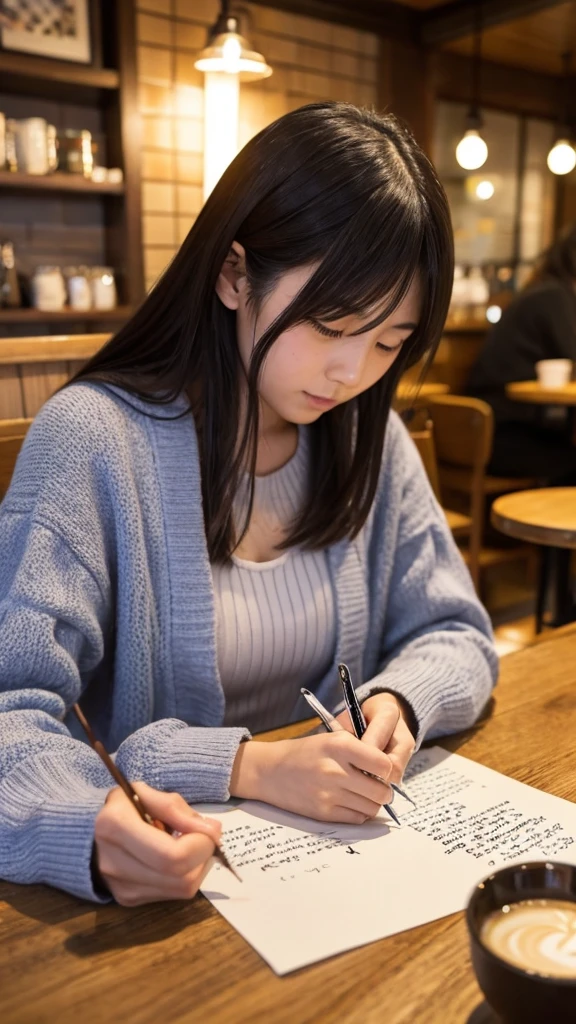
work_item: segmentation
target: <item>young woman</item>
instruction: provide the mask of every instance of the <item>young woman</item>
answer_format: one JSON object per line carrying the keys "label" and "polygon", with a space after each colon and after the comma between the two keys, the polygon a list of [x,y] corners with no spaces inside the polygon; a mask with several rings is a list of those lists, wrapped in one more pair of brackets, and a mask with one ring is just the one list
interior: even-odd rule
{"label": "young woman", "polygon": [[[250,796],[324,821],[363,822],[391,799],[391,789],[357,769],[399,781],[416,743],[472,724],[489,696],[497,670],[490,629],[411,442],[389,405],[401,372],[438,344],[452,282],[452,239],[446,198],[431,166],[407,130],[393,119],[343,104],[320,103],[290,113],[261,132],[239,154],[213,192],[177,256],[134,317],[69,385],[46,404],[29,432],[0,515],[0,876],[21,882],[42,881],[94,900],[113,897],[125,905],[194,895],[218,835],[216,824],[193,814],[187,803]],[[266,744],[252,741],[250,732],[307,716],[299,687],[307,685],[332,709],[339,703],[337,661],[348,663],[369,725],[362,742],[346,731]],[[144,825],[80,734],[70,708],[79,698],[90,722],[127,776],[139,784],[153,813],[184,834],[177,840]]]}

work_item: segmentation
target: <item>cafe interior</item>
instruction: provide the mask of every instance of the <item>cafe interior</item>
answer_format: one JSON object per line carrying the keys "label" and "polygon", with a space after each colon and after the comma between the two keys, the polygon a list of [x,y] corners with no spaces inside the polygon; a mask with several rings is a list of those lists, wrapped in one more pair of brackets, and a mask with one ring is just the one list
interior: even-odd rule
{"label": "cafe interior", "polygon": [[[525,861],[551,861],[546,868],[525,869],[525,893],[544,904],[551,888],[572,914],[571,967],[561,979],[534,966],[509,968],[480,933],[480,918],[518,900],[521,883],[511,877],[442,909],[409,916],[394,929],[357,930],[351,920],[370,916],[354,886],[333,891],[347,923],[340,945],[319,934],[317,949],[292,959],[268,951],[266,930],[234,908],[235,890],[133,908],[105,902],[96,906],[51,886],[0,881],[0,986],[5,1024],[73,1021],[235,1022],[440,1024],[576,1020],[576,867],[570,866],[576,819],[566,808],[576,797],[576,565],[576,362],[576,306],[557,347],[544,317],[534,316],[529,327],[541,347],[530,368],[499,382],[508,405],[539,420],[551,445],[575,446],[571,473],[551,475],[529,452],[532,434],[526,432],[522,458],[503,472],[498,465],[499,419],[489,392],[474,387],[474,369],[493,338],[504,348],[521,320],[513,312],[532,288],[544,254],[576,224],[576,2],[549,0],[228,0],[10,0],[2,5],[0,67],[0,499],[5,496],[37,413],[131,318],[168,268],[222,174],[244,145],[277,118],[317,101],[340,101],[402,118],[432,163],[449,201],[455,252],[453,292],[440,343],[431,361],[424,358],[402,375],[392,403],[417,449],[431,487],[493,628],[501,676],[490,704],[474,727],[440,739],[443,753],[460,754],[452,773],[465,772],[463,757],[486,770],[466,783],[495,789],[493,805],[526,808],[524,834],[550,818],[550,835],[573,831],[566,844],[524,843]],[[270,890],[270,932],[306,950],[305,882],[294,896],[299,918]],[[416,851],[401,871],[410,874],[409,899],[421,903],[423,886],[434,887],[434,871]],[[393,808],[408,821],[429,798],[408,769],[406,789],[416,802],[415,810],[396,793]],[[458,814],[447,829],[431,815],[413,831],[448,844],[459,829]],[[479,859],[478,881],[514,858]],[[284,725],[282,737],[300,737],[309,721]],[[462,849],[449,860],[456,876]],[[538,804],[543,791],[555,804]]]}

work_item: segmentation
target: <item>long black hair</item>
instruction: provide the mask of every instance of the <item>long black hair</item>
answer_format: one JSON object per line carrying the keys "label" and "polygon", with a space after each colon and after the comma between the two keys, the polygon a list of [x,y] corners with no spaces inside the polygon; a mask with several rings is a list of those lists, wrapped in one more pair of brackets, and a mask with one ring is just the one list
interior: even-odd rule
{"label": "long black hair", "polygon": [[[418,274],[423,298],[420,322],[386,375],[360,396],[322,415],[312,426],[313,477],[306,502],[285,543],[316,549],[357,534],[367,518],[377,489],[386,424],[394,391],[401,374],[428,352],[431,358],[439,340],[447,312],[453,279],[453,243],[447,199],[433,168],[405,125],[394,119],[346,103],[310,103],[282,117],[255,136],[234,159],[212,192],[176,256],[134,316],[86,365],[73,379],[106,381],[154,402],[169,402],[184,391],[189,395],[198,433],[206,536],[212,561],[228,559],[249,520],[253,492],[243,528],[233,522],[233,502],[243,471],[255,469],[258,425],[258,379],[267,354],[281,332],[308,319],[335,320],[349,315],[364,316],[379,307],[381,323],[397,306]],[[256,310],[282,274],[305,265],[317,266],[310,279],[258,341],[245,375],[237,347],[235,314],[219,300],[214,286],[235,239],[245,248],[248,290]],[[242,391],[247,398],[244,428],[240,430]]]}

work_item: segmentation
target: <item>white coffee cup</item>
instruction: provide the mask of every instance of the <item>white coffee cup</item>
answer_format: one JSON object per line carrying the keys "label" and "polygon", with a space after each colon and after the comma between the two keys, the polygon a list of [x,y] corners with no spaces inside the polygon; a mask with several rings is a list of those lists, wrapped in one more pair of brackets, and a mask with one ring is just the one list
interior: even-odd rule
{"label": "white coffee cup", "polygon": [[536,362],[535,367],[538,380],[542,387],[549,388],[561,388],[571,380],[573,365],[572,361],[568,359],[549,359]]}

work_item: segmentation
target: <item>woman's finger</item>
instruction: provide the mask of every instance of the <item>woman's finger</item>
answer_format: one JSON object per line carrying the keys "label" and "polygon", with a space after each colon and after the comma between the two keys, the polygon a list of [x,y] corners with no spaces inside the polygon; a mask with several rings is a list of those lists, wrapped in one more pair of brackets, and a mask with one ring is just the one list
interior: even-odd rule
{"label": "woman's finger", "polygon": [[369,777],[359,770],[352,766],[352,771],[343,782],[343,787],[346,791],[357,795],[381,806],[385,803],[391,802],[393,793],[390,786],[383,783],[374,778]]}
{"label": "woman's finger", "polygon": [[340,796],[341,806],[345,806],[352,810],[362,814],[366,817],[372,818],[376,816],[381,808],[384,801],[370,799],[357,792],[347,791]]}
{"label": "woman's finger", "polygon": [[373,815],[367,815],[362,812],[351,809],[341,805],[339,805],[334,807],[332,818],[331,818],[334,822],[351,824],[363,824]]}
{"label": "woman's finger", "polygon": [[343,766],[350,765],[378,776],[386,781],[392,770],[392,764],[388,756],[377,747],[352,737],[335,734],[333,738],[334,750],[334,756]]}
{"label": "woman's finger", "polygon": [[134,807],[121,790],[111,792],[105,806],[106,813],[98,815],[95,825],[95,838],[97,843],[108,843],[120,847],[137,860],[155,871],[176,875],[183,875],[204,863],[213,853],[215,845],[211,837],[202,832],[187,833],[176,838],[145,823],[139,816]]}
{"label": "woman's finger", "polygon": [[133,784],[136,791],[141,797],[147,809],[153,817],[158,818],[174,830],[184,833],[195,832],[202,832],[217,841],[220,837],[221,831],[221,824],[214,819],[204,817],[190,807],[181,795],[177,793],[166,793],[156,790],[141,781]]}
{"label": "woman's finger", "polygon": [[391,780],[397,784],[401,782],[405,770],[414,751],[415,743],[412,734],[401,718],[392,737],[386,753],[387,753],[393,766]]}
{"label": "woman's finger", "polygon": [[363,743],[372,745],[382,751],[386,751],[400,718],[400,711],[398,705],[392,702],[385,702],[371,720],[362,738]]}
{"label": "woman's finger", "polygon": [[128,879],[124,879],[111,882],[109,888],[116,902],[124,906],[138,906],[153,902],[161,902],[170,900],[188,900],[193,898],[199,889],[208,868],[197,871],[182,879],[176,884],[175,879],[168,883],[147,885]]}

